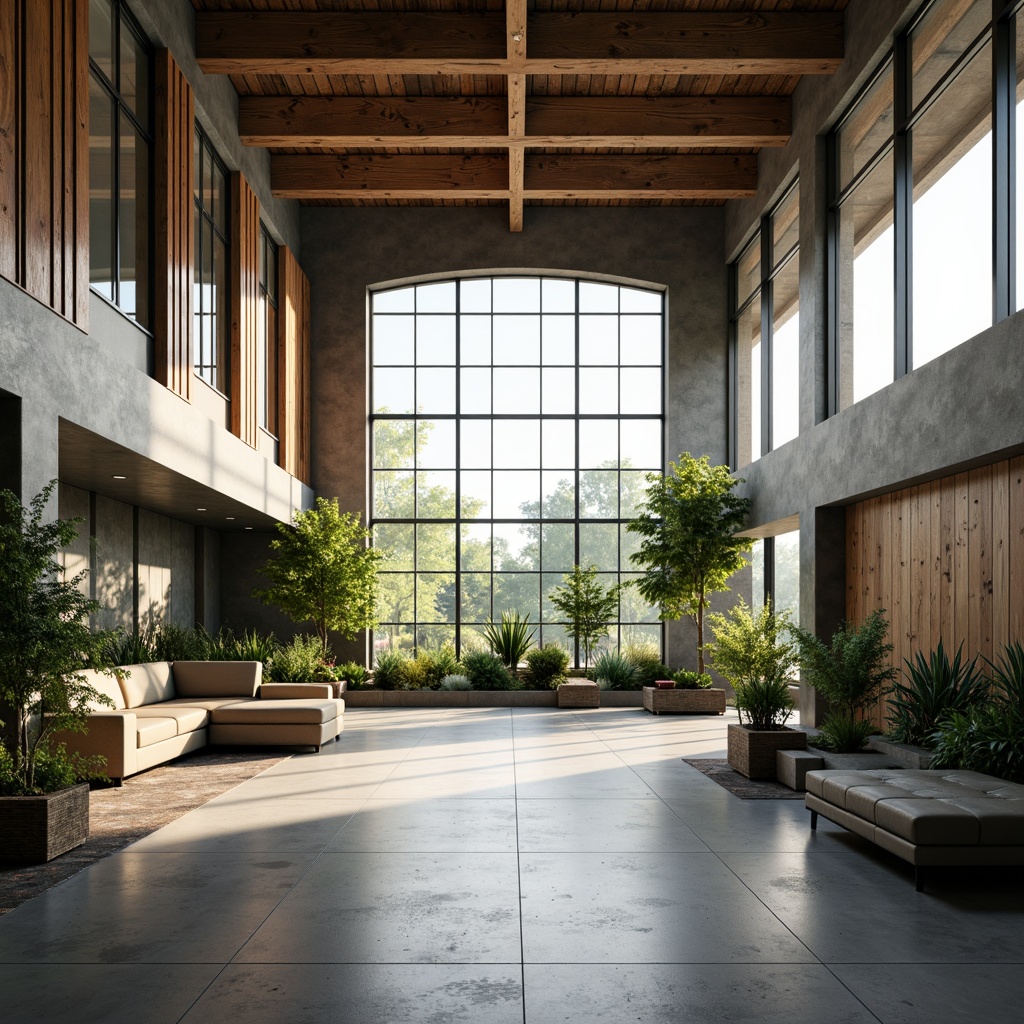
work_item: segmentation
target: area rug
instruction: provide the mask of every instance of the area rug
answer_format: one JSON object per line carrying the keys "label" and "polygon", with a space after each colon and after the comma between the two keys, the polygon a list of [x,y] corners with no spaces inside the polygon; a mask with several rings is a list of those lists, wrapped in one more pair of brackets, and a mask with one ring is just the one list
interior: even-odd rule
{"label": "area rug", "polygon": [[201,751],[172,763],[154,768],[126,780],[122,787],[94,788],[90,794],[90,836],[85,844],[43,865],[0,867],[0,916],[92,864],[120,850],[285,759],[288,755],[273,752],[237,751]]}
{"label": "area rug", "polygon": [[731,768],[726,759],[682,759],[687,763],[734,795],[747,800],[780,799],[804,799],[804,794],[795,791],[776,781],[752,780]]}

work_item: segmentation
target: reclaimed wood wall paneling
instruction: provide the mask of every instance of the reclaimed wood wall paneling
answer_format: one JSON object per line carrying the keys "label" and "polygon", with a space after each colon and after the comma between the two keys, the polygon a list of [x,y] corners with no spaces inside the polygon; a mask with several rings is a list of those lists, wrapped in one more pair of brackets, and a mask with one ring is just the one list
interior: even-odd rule
{"label": "reclaimed wood wall paneling", "polygon": [[231,195],[230,236],[232,240],[230,276],[230,388],[232,433],[255,449],[258,443],[257,359],[259,318],[258,248],[260,236],[260,207],[254,192],[240,172],[231,172]]}

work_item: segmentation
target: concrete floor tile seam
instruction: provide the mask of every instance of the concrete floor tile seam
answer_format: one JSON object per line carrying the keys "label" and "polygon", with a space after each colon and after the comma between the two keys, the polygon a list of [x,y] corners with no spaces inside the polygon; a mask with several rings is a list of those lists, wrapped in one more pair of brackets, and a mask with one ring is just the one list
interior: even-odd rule
{"label": "concrete floor tile seam", "polygon": [[526,997],[526,987],[525,934],[523,911],[523,898],[521,852],[519,812],[518,782],[516,769],[517,763],[515,755],[516,739],[516,715],[510,715],[513,758],[513,791],[515,798],[514,808],[515,816],[515,836],[517,891],[519,912],[520,972],[521,998],[523,1010],[523,1023],[527,1022]]}

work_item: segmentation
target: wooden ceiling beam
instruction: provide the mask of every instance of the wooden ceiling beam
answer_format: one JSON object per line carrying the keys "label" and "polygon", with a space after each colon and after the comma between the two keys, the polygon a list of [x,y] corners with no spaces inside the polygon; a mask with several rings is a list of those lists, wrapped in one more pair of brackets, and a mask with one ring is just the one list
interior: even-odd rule
{"label": "wooden ceiling beam", "polygon": [[[506,37],[507,55],[510,65],[514,67],[524,62],[527,50],[527,15],[526,0],[506,0]],[[509,185],[509,223],[511,232],[523,231],[524,207],[524,164],[525,150],[520,145],[511,145],[508,151]],[[507,115],[508,133],[510,140],[522,140],[526,135],[527,79],[525,73],[515,72],[508,75],[507,84]]]}
{"label": "wooden ceiling beam", "polygon": [[459,148],[743,147],[784,146],[790,136],[791,104],[789,97],[591,97],[527,96],[524,133],[512,136],[506,97],[241,97],[239,103],[239,136],[246,145],[272,147],[370,148],[374,147]]}
{"label": "wooden ceiling beam", "polygon": [[[282,198],[326,200],[341,199],[511,199],[509,154],[362,154],[358,155],[278,154],[271,158],[271,183],[274,194]],[[674,154],[658,156],[639,154],[524,154],[524,158],[524,177],[521,191],[524,199],[725,199],[750,197],[756,193],[757,155]]]}
{"label": "wooden ceiling beam", "polygon": [[243,74],[552,75],[566,74],[779,75],[825,74],[835,72],[843,57],[843,16],[841,12],[601,12],[567,13],[535,12],[527,19],[530,44],[524,53],[508,52],[507,17],[498,12],[263,12],[201,11],[196,13],[196,52],[199,65],[205,73]]}

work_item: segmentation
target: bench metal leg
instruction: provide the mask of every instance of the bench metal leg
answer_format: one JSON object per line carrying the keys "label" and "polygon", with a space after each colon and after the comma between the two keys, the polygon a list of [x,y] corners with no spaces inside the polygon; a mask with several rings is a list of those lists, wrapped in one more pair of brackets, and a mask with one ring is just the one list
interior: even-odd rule
{"label": "bench metal leg", "polygon": [[811,830],[816,831],[817,822],[818,816],[818,811],[811,809]]}

